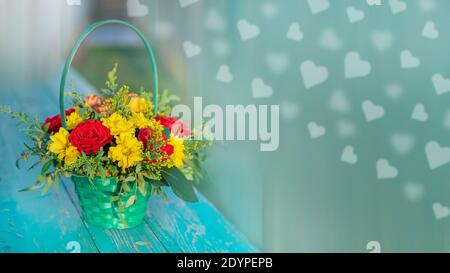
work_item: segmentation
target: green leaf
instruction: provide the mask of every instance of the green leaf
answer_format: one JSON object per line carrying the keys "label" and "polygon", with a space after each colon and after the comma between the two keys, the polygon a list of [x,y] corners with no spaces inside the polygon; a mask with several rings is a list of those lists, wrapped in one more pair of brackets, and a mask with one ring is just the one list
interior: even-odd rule
{"label": "green leaf", "polygon": [[41,196],[45,195],[48,191],[53,182],[54,181],[50,178],[52,177],[48,177],[47,181],[41,193]]}
{"label": "green leaf", "polygon": [[111,201],[115,202],[119,200],[120,198],[120,196],[111,196]]}
{"label": "green leaf", "polygon": [[191,183],[189,182],[178,168],[173,167],[163,173],[163,176],[170,186],[176,195],[182,199],[188,202],[197,202],[198,200],[193,187]]}
{"label": "green leaf", "polygon": [[57,176],[55,176],[55,179],[53,184],[55,189],[55,191],[57,191],[59,186],[59,181]]}
{"label": "green leaf", "polygon": [[41,170],[41,175],[43,175],[48,171],[51,166],[53,162],[52,158],[51,160],[47,161],[43,166]]}
{"label": "green leaf", "polygon": [[144,179],[142,175],[143,174],[138,174],[138,188],[142,195],[145,196],[147,193],[146,181]]}
{"label": "green leaf", "polygon": [[136,195],[132,195],[127,201],[125,205],[126,209],[127,208],[134,204],[136,199]]}
{"label": "green leaf", "polygon": [[36,190],[41,188],[42,187],[38,185],[34,185],[32,186],[31,186],[24,188],[20,190],[19,191],[19,192],[23,192]]}
{"label": "green leaf", "polygon": [[137,164],[136,169],[136,173],[139,173],[141,170],[142,166],[139,162],[139,164]]}
{"label": "green leaf", "polygon": [[30,170],[34,168],[42,162],[40,161],[38,161],[36,162],[29,167],[28,170]]}
{"label": "green leaf", "polygon": [[125,180],[125,182],[131,182],[136,180],[136,177],[132,175],[128,176]]}
{"label": "green leaf", "polygon": [[50,124],[51,123],[47,123],[44,127],[43,131],[44,129],[44,132],[48,132]]}
{"label": "green leaf", "polygon": [[150,179],[148,180],[151,184],[152,185],[156,187],[160,187],[169,186],[166,182],[165,184],[165,181],[157,180]]}
{"label": "green leaf", "polygon": [[142,175],[148,179],[151,180],[158,180],[160,179],[156,174],[152,173],[143,172]]}
{"label": "green leaf", "polygon": [[122,186],[125,191],[126,192],[130,192],[131,190],[127,182],[123,182],[125,183],[122,183]]}
{"label": "green leaf", "polygon": [[105,180],[106,176],[105,171],[103,167],[101,166],[99,166],[99,171],[103,180],[104,178]]}

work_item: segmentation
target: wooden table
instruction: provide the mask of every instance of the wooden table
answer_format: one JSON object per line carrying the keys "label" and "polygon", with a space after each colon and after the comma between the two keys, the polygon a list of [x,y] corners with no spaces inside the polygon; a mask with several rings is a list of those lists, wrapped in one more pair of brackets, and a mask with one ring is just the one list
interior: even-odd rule
{"label": "wooden table", "polygon": [[[39,192],[18,192],[18,190],[32,184],[39,170],[28,171],[25,165],[20,170],[15,167],[15,162],[23,148],[23,144],[26,140],[15,126],[15,122],[0,113],[0,153],[2,160],[0,167],[0,252],[161,252],[254,252],[258,250],[200,193],[198,203],[186,203],[180,200],[168,189],[168,201],[163,201],[161,197],[151,197],[144,223],[136,228],[125,230],[106,230],[88,225],[81,216],[77,198],[71,180],[66,178],[58,192],[41,196]],[[38,114],[41,120],[58,112],[57,88],[59,83],[56,76],[54,81],[46,86],[37,87],[25,92],[1,92],[0,104],[7,104],[17,111],[24,111],[31,115]],[[79,76],[76,72],[72,72],[70,77],[78,90],[83,90],[85,95],[95,90]]]}

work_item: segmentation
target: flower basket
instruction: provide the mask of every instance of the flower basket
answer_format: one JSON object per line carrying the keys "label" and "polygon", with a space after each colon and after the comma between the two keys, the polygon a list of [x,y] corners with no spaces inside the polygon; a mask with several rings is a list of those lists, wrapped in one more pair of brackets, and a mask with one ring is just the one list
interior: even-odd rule
{"label": "flower basket", "polygon": [[[126,207],[126,201],[114,201],[110,197],[119,195],[120,186],[117,180],[113,178],[109,178],[103,179],[100,177],[93,179],[92,185],[85,176],[73,176],[72,178],[82,211],[84,219],[90,224],[109,229],[122,229],[135,227],[143,221],[146,211],[147,205],[150,195],[150,190],[144,195],[139,192],[133,205]],[[132,196],[132,192],[122,196],[127,200]]]}
{"label": "flower basket", "polygon": [[[197,198],[193,187],[202,177],[201,165],[204,158],[202,151],[210,142],[194,137],[193,133],[182,121],[170,116],[171,102],[175,96],[169,96],[167,90],[158,95],[158,78],[156,61],[150,45],[142,33],[131,24],[118,20],[105,20],[92,24],[80,34],[69,53],[65,63],[60,84],[59,97],[60,114],[52,117],[47,117],[41,125],[38,117],[32,118],[22,112],[15,112],[6,106],[0,106],[0,111],[18,120],[18,125],[27,127],[22,130],[33,143],[25,145],[26,149],[19,158],[25,161],[35,156],[39,159],[30,168],[42,165],[41,171],[34,184],[22,191],[41,189],[45,195],[52,185],[56,190],[61,176],[71,177],[81,206],[83,218],[90,224],[108,229],[121,229],[134,227],[140,224],[145,216],[148,200],[151,195],[165,194],[165,188],[170,188],[180,198],[189,202],[196,202]],[[141,91],[139,95],[131,90],[127,85],[117,83],[117,64],[109,74],[105,89],[99,90],[101,97],[93,94],[83,98],[76,92],[65,92],[67,78],[72,61],[79,47],[89,34],[99,27],[107,24],[121,24],[135,32],[143,43],[147,54],[152,74],[152,92]],[[65,96],[71,96],[73,108],[65,109]]]}

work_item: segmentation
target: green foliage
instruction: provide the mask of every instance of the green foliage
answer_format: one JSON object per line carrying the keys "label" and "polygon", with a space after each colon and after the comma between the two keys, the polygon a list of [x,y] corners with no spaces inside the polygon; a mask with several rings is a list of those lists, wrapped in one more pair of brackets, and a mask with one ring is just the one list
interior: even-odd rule
{"label": "green foliage", "polygon": [[177,196],[186,201],[191,202],[197,202],[198,200],[192,185],[186,178],[183,174],[179,169],[174,167],[163,172],[163,176],[165,180],[171,187],[173,191]]}
{"label": "green foliage", "polygon": [[[176,195],[186,201],[193,202],[198,201],[192,184],[200,182],[203,178],[201,166],[204,160],[204,155],[203,151],[210,143],[206,141],[201,141],[187,138],[184,142],[186,156],[185,165],[181,168],[166,168],[168,158],[163,156],[160,151],[156,153],[158,160],[155,159],[155,151],[168,142],[163,142],[160,132],[158,137],[149,140],[148,145],[152,145],[153,149],[142,152],[143,160],[136,165],[122,170],[108,155],[109,146],[117,145],[116,140],[105,146],[98,152],[88,156],[82,152],[71,164],[66,164],[64,157],[60,158],[55,154],[48,151],[48,145],[50,141],[49,124],[43,128],[38,117],[31,119],[26,113],[13,111],[10,107],[0,105],[0,113],[4,113],[17,120],[16,125],[20,127],[20,131],[25,133],[31,143],[24,143],[25,149],[16,163],[17,167],[20,168],[20,161],[27,161],[31,158],[38,158],[28,169],[32,169],[42,165],[40,173],[32,185],[20,191],[41,190],[42,194],[46,194],[52,186],[57,189],[61,176],[87,176],[91,182],[96,177],[113,177],[120,181],[120,187],[117,195],[111,196],[111,200],[116,201],[120,209],[124,209],[134,204],[139,194],[146,196],[149,192],[154,195],[160,194],[166,199],[165,188],[170,186]],[[133,114],[128,106],[131,98],[130,89],[127,85],[119,85],[117,76],[118,68],[117,63],[108,74],[108,79],[106,83],[106,89],[102,89],[100,93],[107,102],[101,106],[107,106],[106,111],[99,111],[86,105],[83,97],[75,91],[72,83],[72,90],[64,95],[71,98],[71,104],[83,120],[95,119],[99,120],[106,115],[113,113],[118,113],[126,118],[131,118]],[[171,104],[179,100],[179,98],[169,94],[168,90],[164,90],[158,97],[158,114],[169,116],[171,111]],[[150,103],[152,100],[152,94],[141,88],[141,97]],[[149,119],[154,118],[149,110],[145,115]],[[135,130],[136,137],[139,131]]]}
{"label": "green foliage", "polygon": [[158,113],[160,113],[160,115],[165,115],[167,116],[171,114],[171,104],[180,100],[179,97],[172,95],[170,95],[168,90],[166,89],[159,94],[158,101]]}

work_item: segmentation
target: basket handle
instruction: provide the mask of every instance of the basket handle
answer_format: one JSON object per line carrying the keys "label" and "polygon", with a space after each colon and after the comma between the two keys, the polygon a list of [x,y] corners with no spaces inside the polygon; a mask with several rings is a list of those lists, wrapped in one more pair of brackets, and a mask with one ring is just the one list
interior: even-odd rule
{"label": "basket handle", "polygon": [[66,118],[64,106],[64,91],[66,83],[67,76],[72,62],[75,54],[82,43],[87,37],[87,36],[97,28],[106,24],[113,24],[111,23],[120,24],[128,27],[132,30],[137,34],[143,43],[148,56],[152,74],[153,103],[154,107],[154,114],[156,115],[157,111],[158,93],[158,77],[156,60],[151,47],[147,40],[144,36],[136,27],[129,23],[121,20],[111,19],[96,22],[87,27],[78,37],[75,43],[72,47],[66,59],[61,79],[60,86],[59,102],[60,106],[60,113],[63,127],[66,128]]}

